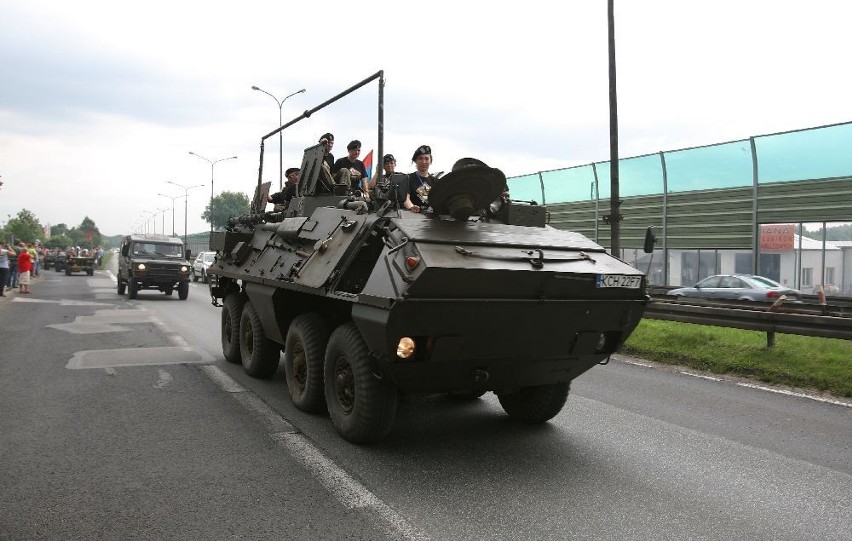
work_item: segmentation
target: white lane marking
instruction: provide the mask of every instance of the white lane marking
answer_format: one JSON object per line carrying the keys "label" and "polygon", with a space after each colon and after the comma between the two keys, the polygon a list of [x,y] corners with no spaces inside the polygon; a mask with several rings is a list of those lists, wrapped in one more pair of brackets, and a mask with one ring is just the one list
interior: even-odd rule
{"label": "white lane marking", "polygon": [[650,364],[642,363],[634,361],[624,359],[620,362],[637,366],[648,368],[654,368],[654,366]]}
{"label": "white lane marking", "polygon": [[[790,391],[782,389],[777,389],[760,385],[742,382],[738,382],[721,377],[713,377],[686,371],[677,371],[682,374],[720,382],[731,383],[744,387],[802,398],[848,407],[852,407],[852,403],[811,395],[806,393]],[[621,357],[613,360],[623,363],[648,368],[658,368],[657,366],[628,359],[628,358]]]}
{"label": "white lane marking", "polygon": [[158,375],[159,377],[157,383],[155,383],[153,387],[157,389],[162,389],[173,381],[173,378],[170,373],[162,369],[158,369]]}
{"label": "white lane marking", "polygon": [[774,393],[797,397],[804,398],[846,407],[852,407],[852,404],[839,401],[828,398],[820,397],[802,393],[781,389],[777,389],[749,383],[739,382],[735,384],[744,387],[766,391]]}
{"label": "white lane marking", "polygon": [[706,375],[695,373],[687,371],[679,371],[679,373],[689,376],[705,379],[712,381],[723,381],[723,379],[721,378],[708,376]]}
{"label": "white lane marking", "polygon": [[344,470],[327,457],[306,437],[258,397],[244,388],[213,364],[199,367],[215,383],[258,417],[271,430],[270,435],[275,442],[285,450],[324,486],[329,493],[348,509],[356,509],[368,512],[378,526],[389,536],[396,539],[416,540],[428,538]]}

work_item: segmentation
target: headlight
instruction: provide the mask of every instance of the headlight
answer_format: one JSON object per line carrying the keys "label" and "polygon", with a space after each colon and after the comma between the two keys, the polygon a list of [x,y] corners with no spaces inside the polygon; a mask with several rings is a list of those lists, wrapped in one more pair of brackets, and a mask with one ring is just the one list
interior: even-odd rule
{"label": "headlight", "polygon": [[182,266],[180,269],[181,272],[188,272],[188,270],[189,270],[187,266]]}
{"label": "headlight", "polygon": [[139,263],[137,266],[137,270],[145,270],[146,267],[144,263]]}
{"label": "headlight", "polygon": [[397,352],[397,356],[403,359],[407,359],[413,356],[415,352],[415,343],[413,339],[408,337],[403,337],[398,341]]}

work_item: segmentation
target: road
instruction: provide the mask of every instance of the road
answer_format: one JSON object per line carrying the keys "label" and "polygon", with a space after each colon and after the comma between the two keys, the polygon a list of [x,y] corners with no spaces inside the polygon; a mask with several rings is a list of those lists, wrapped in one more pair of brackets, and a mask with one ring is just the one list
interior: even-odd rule
{"label": "road", "polygon": [[308,415],[294,408],[287,397],[282,369],[270,380],[255,380],[224,360],[219,349],[219,316],[203,284],[192,284],[188,301],[143,290],[135,301],[117,295],[111,273],[99,270],[94,277],[46,272],[33,288],[35,294],[4,299],[0,307],[0,452],[0,539],[70,538],[435,539],[852,539],[852,408],[846,400],[824,401],[743,386],[740,382],[619,359],[595,368],[575,381],[565,410],[542,427],[510,422],[492,394],[470,403],[435,396],[404,399],[390,436],[379,444],[357,447],[339,438],[326,415]]}

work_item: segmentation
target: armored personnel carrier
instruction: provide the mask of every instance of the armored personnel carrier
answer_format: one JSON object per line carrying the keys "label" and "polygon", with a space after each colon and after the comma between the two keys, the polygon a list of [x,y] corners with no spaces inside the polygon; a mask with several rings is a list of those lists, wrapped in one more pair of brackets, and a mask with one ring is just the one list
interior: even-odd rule
{"label": "armored personnel carrier", "polygon": [[249,375],[265,379],[277,371],[282,351],[287,384],[294,405],[307,412],[328,412],[335,428],[347,440],[358,443],[380,440],[391,430],[400,395],[438,393],[474,399],[491,390],[509,416],[526,423],[544,423],[556,415],[565,405],[571,381],[615,352],[638,324],[646,305],[645,276],[582,235],[546,226],[542,206],[513,202],[507,195],[504,173],[475,159],[463,159],[429,191],[430,212],[417,214],[397,208],[392,200],[368,212],[337,192],[321,175],[322,145],[305,150],[298,190],[286,211],[266,213],[260,204],[253,214],[232,218],[227,231],[214,233],[210,247],[218,254],[209,271],[214,305],[221,301],[221,337],[223,353],[228,362],[241,363]]}

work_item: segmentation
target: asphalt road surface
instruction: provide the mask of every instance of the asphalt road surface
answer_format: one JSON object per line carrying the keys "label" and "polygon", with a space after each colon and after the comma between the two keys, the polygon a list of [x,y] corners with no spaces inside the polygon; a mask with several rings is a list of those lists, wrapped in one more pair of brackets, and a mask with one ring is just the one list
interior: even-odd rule
{"label": "asphalt road surface", "polygon": [[134,302],[116,294],[113,275],[101,270],[93,277],[47,272],[33,284],[33,295],[14,294],[0,302],[0,539],[136,538],[141,539],[785,539],[852,539],[852,409],[848,401],[779,393],[737,381],[622,359],[595,368],[575,381],[565,409],[552,422],[536,427],[510,422],[491,393],[471,403],[431,396],[403,400],[391,435],[379,444],[358,447],[339,438],[326,415],[308,415],[294,408],[287,397],[282,369],[270,380],[256,380],[222,358],[219,343],[220,309],[212,306],[205,284],[192,284],[188,301],[144,290]]}

